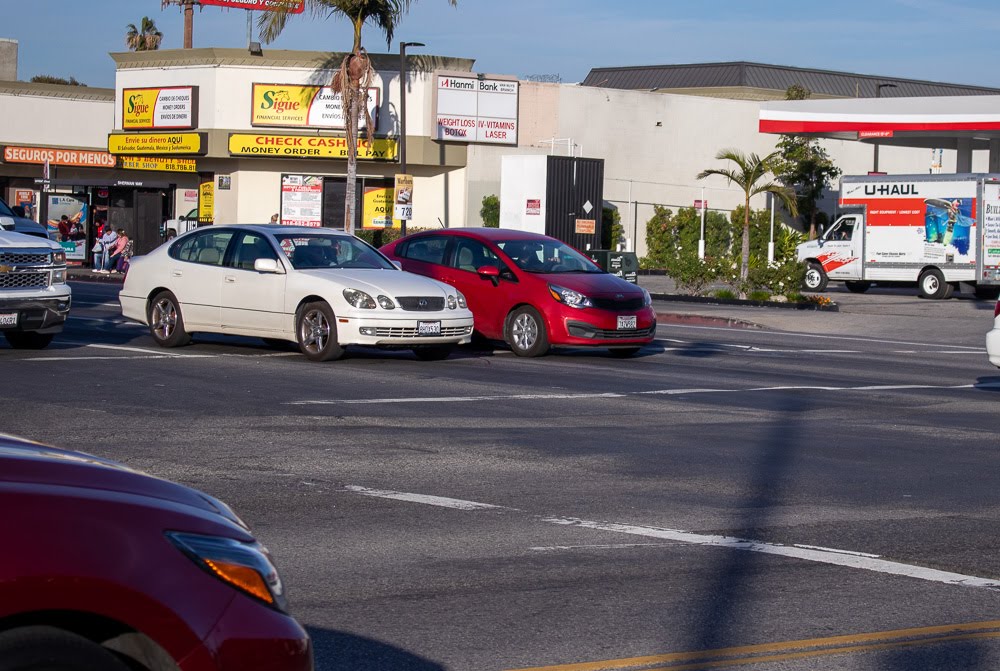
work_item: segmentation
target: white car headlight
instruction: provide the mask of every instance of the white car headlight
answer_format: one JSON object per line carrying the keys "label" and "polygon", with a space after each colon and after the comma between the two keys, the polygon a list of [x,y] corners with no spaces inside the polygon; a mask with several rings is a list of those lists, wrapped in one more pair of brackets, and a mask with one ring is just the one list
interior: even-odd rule
{"label": "white car headlight", "polygon": [[466,299],[463,294],[459,291],[457,291],[457,299],[459,308],[466,309],[467,307],[467,303]]}
{"label": "white car headlight", "polygon": [[375,309],[376,305],[375,300],[367,293],[359,290],[347,288],[343,290],[344,297],[353,307],[361,309]]}
{"label": "white car headlight", "polygon": [[652,300],[650,294],[648,290],[640,287],[643,293],[643,306],[647,306],[651,305]]}
{"label": "white car headlight", "polygon": [[389,297],[384,295],[380,295],[377,297],[377,301],[380,307],[384,309],[389,310],[395,309],[395,304],[393,300]]}
{"label": "white car headlight", "polygon": [[457,299],[454,295],[448,294],[446,301],[447,307],[450,311],[456,309],[458,303]]}
{"label": "white car headlight", "polygon": [[558,286],[550,283],[548,286],[550,294],[556,301],[563,303],[570,307],[579,308],[593,307],[593,304],[588,297],[574,290]]}

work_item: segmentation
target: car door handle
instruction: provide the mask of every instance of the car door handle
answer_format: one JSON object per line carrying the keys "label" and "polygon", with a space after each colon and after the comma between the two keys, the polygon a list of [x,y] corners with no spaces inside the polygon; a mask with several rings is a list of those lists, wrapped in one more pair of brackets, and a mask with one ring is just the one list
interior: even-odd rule
{"label": "car door handle", "polygon": [[225,276],[225,282],[230,283],[235,283],[236,281],[236,277],[234,276]]}
{"label": "car door handle", "polygon": [[180,277],[183,275],[182,271],[178,270],[173,270],[172,272],[172,276],[176,277]]}

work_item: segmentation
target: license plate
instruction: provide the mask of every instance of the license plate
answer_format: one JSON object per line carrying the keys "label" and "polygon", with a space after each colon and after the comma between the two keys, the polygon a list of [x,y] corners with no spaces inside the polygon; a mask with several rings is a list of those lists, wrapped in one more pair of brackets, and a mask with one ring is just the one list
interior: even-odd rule
{"label": "license plate", "polygon": [[636,329],[637,327],[637,318],[634,314],[633,316],[617,316],[617,330]]}
{"label": "license plate", "polygon": [[418,336],[437,336],[441,335],[441,325],[440,321],[418,321]]}
{"label": "license plate", "polygon": [[17,326],[18,322],[18,312],[12,313],[0,313],[0,327],[6,327]]}

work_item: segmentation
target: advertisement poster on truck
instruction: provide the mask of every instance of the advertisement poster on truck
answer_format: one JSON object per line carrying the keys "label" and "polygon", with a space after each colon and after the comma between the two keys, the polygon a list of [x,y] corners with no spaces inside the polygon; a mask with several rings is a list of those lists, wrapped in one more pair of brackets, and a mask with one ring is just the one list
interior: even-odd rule
{"label": "advertisement poster on truck", "polygon": [[899,263],[964,264],[974,266],[976,262],[976,182],[972,180],[938,181],[894,180],[890,178],[878,181],[844,182],[841,189],[840,206],[865,206],[867,237],[865,245],[865,263],[874,265]]}
{"label": "advertisement poster on truck", "polygon": [[993,282],[1000,282],[1000,183],[992,182],[987,182],[983,184],[982,249],[982,260],[981,275],[978,279]]}

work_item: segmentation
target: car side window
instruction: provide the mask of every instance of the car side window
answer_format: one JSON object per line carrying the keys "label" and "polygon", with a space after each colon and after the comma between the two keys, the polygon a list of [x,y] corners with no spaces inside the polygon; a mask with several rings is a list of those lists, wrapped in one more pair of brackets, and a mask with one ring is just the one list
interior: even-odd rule
{"label": "car side window", "polygon": [[474,240],[458,239],[449,265],[463,271],[477,272],[480,267],[487,266],[495,267],[499,270],[504,267],[499,258],[487,247],[480,242]]}
{"label": "car side window", "polygon": [[268,239],[261,234],[250,232],[244,232],[234,246],[234,250],[228,264],[233,267],[245,270],[254,270],[254,264],[257,259],[267,259],[278,260],[276,252]]}
{"label": "car side window", "polygon": [[174,258],[183,261],[208,265],[222,265],[226,250],[233,235],[233,231],[229,230],[215,231],[207,230],[184,238],[173,245],[169,251],[169,255]]}
{"label": "car side window", "polygon": [[404,250],[401,256],[410,260],[418,261],[442,265],[444,262],[445,252],[447,245],[447,238],[439,236],[428,236],[414,239],[410,241]]}

